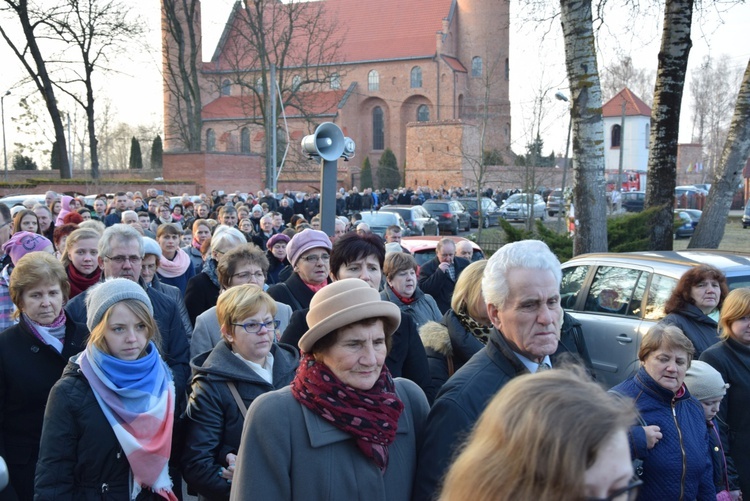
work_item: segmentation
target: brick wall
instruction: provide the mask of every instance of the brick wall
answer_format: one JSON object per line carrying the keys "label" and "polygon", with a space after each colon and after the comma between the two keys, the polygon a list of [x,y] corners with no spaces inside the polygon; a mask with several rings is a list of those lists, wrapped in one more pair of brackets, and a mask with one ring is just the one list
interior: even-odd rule
{"label": "brick wall", "polygon": [[165,153],[163,163],[164,178],[168,180],[173,179],[187,179],[195,182],[198,191],[207,193],[213,190],[223,190],[227,192],[256,192],[265,187],[265,171],[262,157],[255,155],[227,154],[222,153]]}

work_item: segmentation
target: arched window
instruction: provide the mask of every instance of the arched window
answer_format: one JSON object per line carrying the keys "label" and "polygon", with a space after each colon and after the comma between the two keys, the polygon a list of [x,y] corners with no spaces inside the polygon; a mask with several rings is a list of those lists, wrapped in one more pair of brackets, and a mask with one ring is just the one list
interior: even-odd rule
{"label": "arched window", "polygon": [[611,148],[619,148],[621,145],[621,126],[618,124],[614,124],[611,129]]}
{"label": "arched window", "polygon": [[645,133],[645,148],[647,149],[649,148],[650,134],[650,124],[646,123],[644,127]]}
{"label": "arched window", "polygon": [[425,122],[429,121],[430,117],[429,108],[428,106],[423,104],[418,107],[417,112],[417,121],[420,122]]}
{"label": "arched window", "polygon": [[229,79],[226,79],[222,81],[222,83],[220,93],[223,96],[229,96],[231,93],[231,83]]}
{"label": "arched window", "polygon": [[295,91],[299,89],[301,85],[302,79],[299,75],[294,75],[292,81],[292,90]]}
{"label": "arched window", "polygon": [[373,150],[384,150],[384,121],[383,110],[379,107],[375,107],[372,112],[373,136]]}
{"label": "arched window", "polygon": [[216,150],[216,135],[214,130],[209,128],[206,132],[206,151],[212,152]]}
{"label": "arched window", "polygon": [[334,90],[340,89],[341,87],[341,82],[340,75],[337,73],[333,73],[330,77],[330,88]]}
{"label": "arched window", "polygon": [[371,70],[368,74],[368,91],[379,91],[379,73],[375,70]]}
{"label": "arched window", "polygon": [[478,56],[475,56],[472,60],[472,77],[480,77],[482,76],[483,66],[482,58]]}
{"label": "arched window", "polygon": [[241,136],[241,143],[240,145],[242,153],[251,153],[250,142],[250,133],[249,128],[245,127],[240,130]]}
{"label": "arched window", "polygon": [[416,66],[411,69],[411,74],[410,78],[411,88],[422,88],[422,71],[420,66]]}

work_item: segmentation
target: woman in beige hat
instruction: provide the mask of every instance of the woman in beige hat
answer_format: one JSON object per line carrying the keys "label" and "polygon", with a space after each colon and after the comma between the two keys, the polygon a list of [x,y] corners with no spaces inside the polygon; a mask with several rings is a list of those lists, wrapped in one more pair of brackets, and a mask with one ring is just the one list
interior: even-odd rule
{"label": "woman in beige hat", "polygon": [[398,501],[411,499],[416,463],[417,438],[421,433],[429,409],[426,397],[416,384],[406,379],[393,379],[384,363],[392,338],[401,318],[400,310],[394,304],[381,300],[378,291],[359,279],[343,279],[328,285],[313,297],[307,317],[309,328],[298,343],[303,355],[299,370],[291,386],[259,396],[250,407],[245,422],[231,492],[231,500],[245,499],[251,493],[255,499],[316,500],[385,499]]}

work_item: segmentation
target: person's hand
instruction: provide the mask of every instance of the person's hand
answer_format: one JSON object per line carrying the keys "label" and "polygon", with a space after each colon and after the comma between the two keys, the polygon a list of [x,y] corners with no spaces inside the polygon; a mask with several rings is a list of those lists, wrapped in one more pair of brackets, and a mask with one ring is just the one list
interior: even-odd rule
{"label": "person's hand", "polygon": [[660,431],[660,427],[655,425],[651,425],[643,427],[646,435],[647,443],[647,447],[649,450],[653,448],[661,440],[663,435]]}
{"label": "person's hand", "polygon": [[736,490],[734,491],[730,491],[730,494],[733,501],[742,501],[743,498],[742,493],[740,490]]}
{"label": "person's hand", "polygon": [[221,468],[220,472],[220,476],[230,482],[231,482],[235,468],[235,464],[237,456],[232,453],[228,453],[225,458],[228,465],[228,468]]}
{"label": "person's hand", "polygon": [[448,273],[448,269],[450,268],[450,263],[445,262],[441,262],[439,265],[439,269],[445,273]]}

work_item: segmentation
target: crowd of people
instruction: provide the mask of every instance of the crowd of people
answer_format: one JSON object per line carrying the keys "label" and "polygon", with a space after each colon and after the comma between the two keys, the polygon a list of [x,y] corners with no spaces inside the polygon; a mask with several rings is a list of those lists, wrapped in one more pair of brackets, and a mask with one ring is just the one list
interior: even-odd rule
{"label": "crowd of people", "polygon": [[89,207],[83,199],[47,192],[45,202],[10,208],[0,203],[0,456],[7,464],[10,485],[0,490],[0,500],[183,499],[183,488],[204,500],[346,500],[355,499],[412,500],[515,499],[532,500],[633,499],[738,500],[750,487],[749,433],[745,400],[750,392],[750,289],[729,290],[722,272],[710,266],[697,266],[682,276],[666,306],[668,316],[645,335],[640,346],[638,372],[607,392],[594,380],[581,326],[560,305],[561,263],[542,241],[528,240],[505,245],[489,258],[472,262],[472,250],[447,238],[438,241],[435,257],[422,265],[400,243],[400,228],[389,228],[384,239],[355,223],[357,212],[388,203],[418,203],[426,197],[465,194],[417,189],[385,192],[338,192],[333,235],[322,232],[316,197],[299,192],[278,198],[267,190],[242,200],[238,195],[185,196],[177,204],[153,191],[98,196]]}

